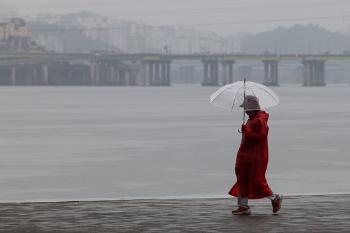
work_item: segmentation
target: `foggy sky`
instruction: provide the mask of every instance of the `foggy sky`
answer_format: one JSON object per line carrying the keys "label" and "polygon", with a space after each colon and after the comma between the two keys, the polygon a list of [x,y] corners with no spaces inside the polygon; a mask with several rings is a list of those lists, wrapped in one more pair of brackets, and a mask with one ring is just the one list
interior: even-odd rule
{"label": "foggy sky", "polygon": [[214,31],[224,35],[228,35],[240,32],[259,32],[272,29],[278,26],[291,26],[295,24],[314,24],[319,25],[332,31],[345,31],[349,32],[350,18],[350,0],[344,0],[240,0],[1,0],[0,7],[0,22],[8,12],[23,16],[27,14],[50,13],[68,13],[84,11],[88,11],[93,12],[116,19],[132,20],[153,25],[188,25],[192,27]]}

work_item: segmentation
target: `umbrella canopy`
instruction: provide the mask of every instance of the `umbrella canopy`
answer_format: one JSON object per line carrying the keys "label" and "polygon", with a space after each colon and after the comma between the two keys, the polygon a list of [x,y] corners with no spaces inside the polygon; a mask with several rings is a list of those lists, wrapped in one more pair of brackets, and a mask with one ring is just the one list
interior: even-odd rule
{"label": "umbrella canopy", "polygon": [[279,97],[269,88],[261,84],[249,81],[240,81],[230,84],[226,85],[222,87],[210,96],[210,103],[216,106],[226,109],[230,111],[238,110],[242,110],[242,106],[246,110],[255,110],[266,109],[275,106],[279,104]]}

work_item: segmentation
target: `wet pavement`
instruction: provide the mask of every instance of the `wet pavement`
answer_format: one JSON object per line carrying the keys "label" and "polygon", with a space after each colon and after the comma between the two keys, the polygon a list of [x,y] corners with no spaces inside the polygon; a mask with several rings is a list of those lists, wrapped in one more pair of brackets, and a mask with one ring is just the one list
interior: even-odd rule
{"label": "wet pavement", "polygon": [[350,195],[315,195],[313,196],[289,196],[284,198],[282,209],[278,215],[272,215],[270,200],[252,201],[250,204],[253,212],[251,216],[232,216],[231,211],[234,203],[233,199],[165,199],[105,201],[64,202],[6,203],[0,204],[0,232],[14,233],[27,232],[39,233],[44,232],[96,232],[100,233],[105,232],[242,232],[350,232]]}

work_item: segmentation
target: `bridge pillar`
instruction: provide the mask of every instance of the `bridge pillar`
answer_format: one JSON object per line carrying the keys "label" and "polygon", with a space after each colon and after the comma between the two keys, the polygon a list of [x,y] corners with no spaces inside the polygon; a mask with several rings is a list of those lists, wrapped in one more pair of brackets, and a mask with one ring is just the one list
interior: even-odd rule
{"label": "bridge pillar", "polygon": [[324,69],[325,61],[323,60],[305,60],[303,61],[304,69],[303,86],[324,86],[326,85],[325,80],[325,74]]}
{"label": "bridge pillar", "polygon": [[141,66],[140,81],[140,85],[145,86],[149,85],[148,84],[147,81],[148,83],[147,74],[147,64],[144,62],[142,62]]}
{"label": "bridge pillar", "polygon": [[222,61],[223,74],[222,81],[222,85],[225,85],[233,82],[233,64],[236,62],[234,61]]}
{"label": "bridge pillar", "polygon": [[162,61],[161,64],[161,76],[160,85],[165,86],[169,86],[170,84],[170,67],[171,67],[170,65],[171,61]]}
{"label": "bridge pillar", "polygon": [[137,85],[137,70],[135,68],[131,68],[130,72],[129,70],[130,74],[130,85],[134,86]]}
{"label": "bridge pillar", "polygon": [[144,61],[143,64],[143,85],[156,86],[166,86],[170,85],[170,65],[171,61]]}
{"label": "bridge pillar", "polygon": [[123,82],[122,85],[126,86],[130,85],[130,75],[129,70],[128,70],[124,68],[123,67],[123,71],[122,72],[124,76],[123,78]]}
{"label": "bridge pillar", "polygon": [[166,84],[167,79],[166,81],[167,76],[166,78],[167,72],[167,66],[165,62],[163,60],[161,63],[161,80],[160,82],[162,86],[166,85]]}
{"label": "bridge pillar", "polygon": [[203,61],[204,69],[204,75],[203,79],[204,77],[202,84],[203,86],[209,84],[210,82],[209,77],[209,73],[208,75],[209,71],[209,63],[207,61]]}
{"label": "bridge pillar", "polygon": [[103,70],[100,70],[100,74],[101,76],[99,82],[100,80],[100,85],[117,85],[119,84],[118,75],[119,74],[118,71],[119,68],[118,63],[114,62],[104,62],[104,65],[102,66]]}
{"label": "bridge pillar", "polygon": [[112,63],[110,63],[109,66],[109,84],[112,85],[116,85],[115,78],[115,65]]}
{"label": "bridge pillar", "polygon": [[203,60],[204,70],[204,79],[202,83],[203,86],[217,86],[218,84],[218,78],[219,74],[218,65],[218,60],[213,60],[207,61],[209,60]]}
{"label": "bridge pillar", "polygon": [[112,76],[114,85],[121,85],[121,81],[122,83],[121,79],[120,70],[122,69],[122,65],[118,63],[114,63],[113,65],[114,69],[114,76],[113,78]]}
{"label": "bridge pillar", "polygon": [[279,85],[278,78],[278,61],[276,60],[265,60],[263,61],[264,65],[264,83],[262,84],[269,86],[277,86]]}
{"label": "bridge pillar", "polygon": [[153,62],[149,62],[148,65],[148,82],[147,82],[149,86],[153,86],[155,82],[154,77],[154,64]]}
{"label": "bridge pillar", "polygon": [[116,63],[113,65],[114,69],[114,74],[113,81],[114,85],[120,85],[120,81],[119,70],[119,65],[120,64]]}
{"label": "bridge pillar", "polygon": [[25,76],[25,80],[23,80],[25,85],[48,85],[48,65],[46,64],[35,64],[31,65],[22,65],[24,72]]}
{"label": "bridge pillar", "polygon": [[211,65],[211,73],[212,81],[213,85],[218,85],[219,78],[218,61],[212,61],[210,67]]}
{"label": "bridge pillar", "polygon": [[98,61],[97,63],[96,61],[95,72],[96,70],[95,78],[94,82],[95,81],[94,85],[101,85],[101,82],[104,78],[104,63],[100,61]]}
{"label": "bridge pillar", "polygon": [[38,83],[36,79],[38,76],[37,67],[32,65],[24,65],[23,67],[24,79],[25,85],[37,85]]}
{"label": "bridge pillar", "polygon": [[166,69],[165,84],[168,86],[172,85],[171,84],[171,78],[170,76],[171,72],[170,68],[171,70],[171,61],[167,61],[169,62],[166,62]]}
{"label": "bridge pillar", "polygon": [[111,83],[111,78],[112,80],[111,73],[111,66],[110,62],[102,61],[98,67],[99,69],[99,74],[98,85],[110,85]]}
{"label": "bridge pillar", "polygon": [[11,85],[16,85],[16,66],[12,66],[11,69]]}
{"label": "bridge pillar", "polygon": [[155,70],[154,77],[154,85],[159,86],[160,84],[160,64],[159,62],[155,62],[154,65],[155,65],[155,69],[154,72]]}
{"label": "bridge pillar", "polygon": [[101,61],[97,62],[92,62],[90,65],[90,84],[93,85],[117,85],[118,83],[118,64],[112,62],[104,61]]}
{"label": "bridge pillar", "polygon": [[30,78],[31,79],[29,83],[27,84],[30,85],[41,85],[43,84],[42,80],[43,78],[43,74],[41,65],[35,65],[31,67]]}
{"label": "bridge pillar", "polygon": [[107,81],[108,83],[109,73],[109,66],[107,62],[100,62],[97,67],[98,69],[98,73],[97,77],[98,77],[97,81],[97,85],[106,85]]}
{"label": "bridge pillar", "polygon": [[119,76],[118,74],[119,78],[119,85],[127,85],[126,74],[125,68],[124,67],[120,67],[119,72]]}
{"label": "bridge pillar", "polygon": [[116,86],[123,85],[128,85],[128,79],[127,81],[125,66],[121,63],[116,62],[113,62],[109,63],[109,72],[108,77],[109,75],[108,84],[106,85],[118,85]]}
{"label": "bridge pillar", "polygon": [[97,63],[95,62],[91,62],[90,65],[90,79],[89,84],[92,85],[96,85],[97,83]]}
{"label": "bridge pillar", "polygon": [[41,84],[44,85],[49,85],[49,79],[48,70],[48,66],[49,65],[46,64],[42,65],[42,77]]}
{"label": "bridge pillar", "polygon": [[132,85],[136,85],[133,83],[137,80],[134,80],[134,77],[132,75],[132,71],[129,69],[125,69],[125,78],[126,82],[125,80],[125,85],[131,86]]}

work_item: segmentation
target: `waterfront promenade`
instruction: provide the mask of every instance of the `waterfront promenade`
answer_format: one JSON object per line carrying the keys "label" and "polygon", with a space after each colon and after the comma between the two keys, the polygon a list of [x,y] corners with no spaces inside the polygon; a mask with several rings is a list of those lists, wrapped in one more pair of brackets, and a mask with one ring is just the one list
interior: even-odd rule
{"label": "waterfront promenade", "polygon": [[100,232],[206,232],[329,232],[349,232],[350,226],[350,195],[315,195],[311,196],[285,196],[282,211],[277,215],[272,215],[269,200],[252,201],[253,214],[249,216],[232,216],[231,211],[234,200],[217,198],[199,199],[164,199],[100,201],[66,202],[2,203],[0,207],[0,232],[14,233],[27,232],[58,232]]}

